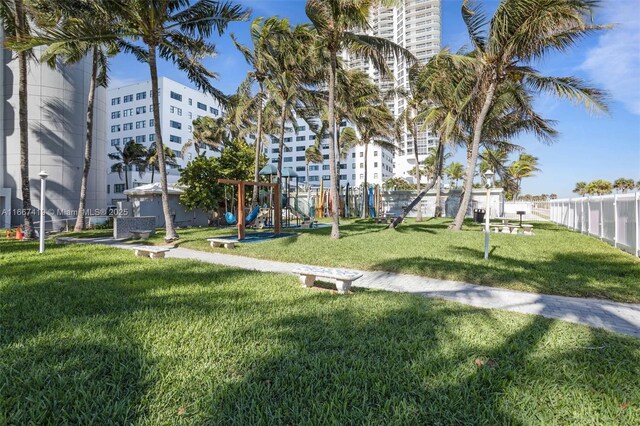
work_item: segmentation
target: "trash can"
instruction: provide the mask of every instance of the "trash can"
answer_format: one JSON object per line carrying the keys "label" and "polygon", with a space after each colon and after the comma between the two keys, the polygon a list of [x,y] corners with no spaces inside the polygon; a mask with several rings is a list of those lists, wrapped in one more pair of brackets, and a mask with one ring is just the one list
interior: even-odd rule
{"label": "trash can", "polygon": [[473,212],[473,217],[474,221],[478,223],[482,223],[484,221],[484,217],[486,212],[484,209],[474,209]]}

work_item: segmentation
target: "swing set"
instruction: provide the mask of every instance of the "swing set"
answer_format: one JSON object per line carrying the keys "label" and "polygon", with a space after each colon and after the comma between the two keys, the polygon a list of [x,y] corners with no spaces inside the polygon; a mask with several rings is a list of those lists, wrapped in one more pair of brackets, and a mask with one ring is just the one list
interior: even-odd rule
{"label": "swing set", "polygon": [[[218,184],[237,185],[237,198],[238,202],[237,215],[237,220],[233,213],[229,211],[225,214],[225,220],[230,224],[237,222],[238,240],[243,240],[245,237],[246,226],[252,223],[257,217],[260,211],[260,206],[255,207],[245,218],[245,204],[246,186],[269,187],[273,189],[274,197],[275,200],[280,200],[280,185],[276,183],[259,182],[224,179],[218,179]],[[277,205],[274,209],[274,233],[277,235],[281,233],[281,210]]]}

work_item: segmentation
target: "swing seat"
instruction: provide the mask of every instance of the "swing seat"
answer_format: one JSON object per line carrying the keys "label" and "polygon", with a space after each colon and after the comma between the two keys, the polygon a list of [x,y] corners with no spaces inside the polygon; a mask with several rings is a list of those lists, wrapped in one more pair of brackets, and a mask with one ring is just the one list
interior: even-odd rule
{"label": "swing seat", "polygon": [[236,219],[232,212],[227,212],[224,217],[225,217],[226,222],[230,225],[232,225],[236,223]]}

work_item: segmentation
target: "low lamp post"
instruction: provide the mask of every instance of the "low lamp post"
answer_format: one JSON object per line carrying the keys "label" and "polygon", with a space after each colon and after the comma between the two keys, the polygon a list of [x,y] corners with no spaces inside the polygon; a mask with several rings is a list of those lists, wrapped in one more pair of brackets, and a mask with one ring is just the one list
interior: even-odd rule
{"label": "low lamp post", "polygon": [[44,244],[45,230],[45,196],[46,180],[48,175],[45,171],[41,171],[39,174],[41,181],[40,196],[40,222],[39,245],[39,251],[41,254],[44,253],[45,248]]}
{"label": "low lamp post", "polygon": [[486,193],[485,232],[485,244],[484,259],[487,260],[489,256],[489,246],[490,224],[490,203],[491,189],[493,185],[494,172],[488,169],[483,175],[485,182]]}

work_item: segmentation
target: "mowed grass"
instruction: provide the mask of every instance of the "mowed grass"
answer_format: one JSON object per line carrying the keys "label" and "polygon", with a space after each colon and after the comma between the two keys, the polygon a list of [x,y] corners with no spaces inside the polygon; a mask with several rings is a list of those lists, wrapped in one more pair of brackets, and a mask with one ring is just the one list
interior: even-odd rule
{"label": "mowed grass", "polygon": [[640,424],[640,339],[539,317],[481,309],[408,295],[363,290],[344,297],[325,290],[302,289],[294,276],[258,273],[175,259],[154,260],[134,257],[132,252],[101,246],[50,246],[44,255],[37,255],[37,243],[0,242],[0,424],[402,424]]}
{"label": "mowed grass", "polygon": [[[449,230],[450,219],[431,219],[420,223],[410,221],[395,230],[367,221],[347,221],[341,227],[341,239],[337,241],[329,239],[330,228],[295,231],[301,233],[296,237],[249,244],[241,244],[233,251],[210,248],[205,238],[218,235],[234,235],[234,229],[196,228],[179,230],[180,238],[178,246],[208,251],[217,251],[261,258],[318,265],[397,272],[539,293],[581,297],[591,297],[636,303],[640,302],[640,262],[637,258],[594,238],[549,223],[536,223],[534,228],[535,236],[490,234],[490,260],[484,261],[484,234],[479,226],[468,223],[460,233]],[[162,231],[151,241],[162,245]]]}

